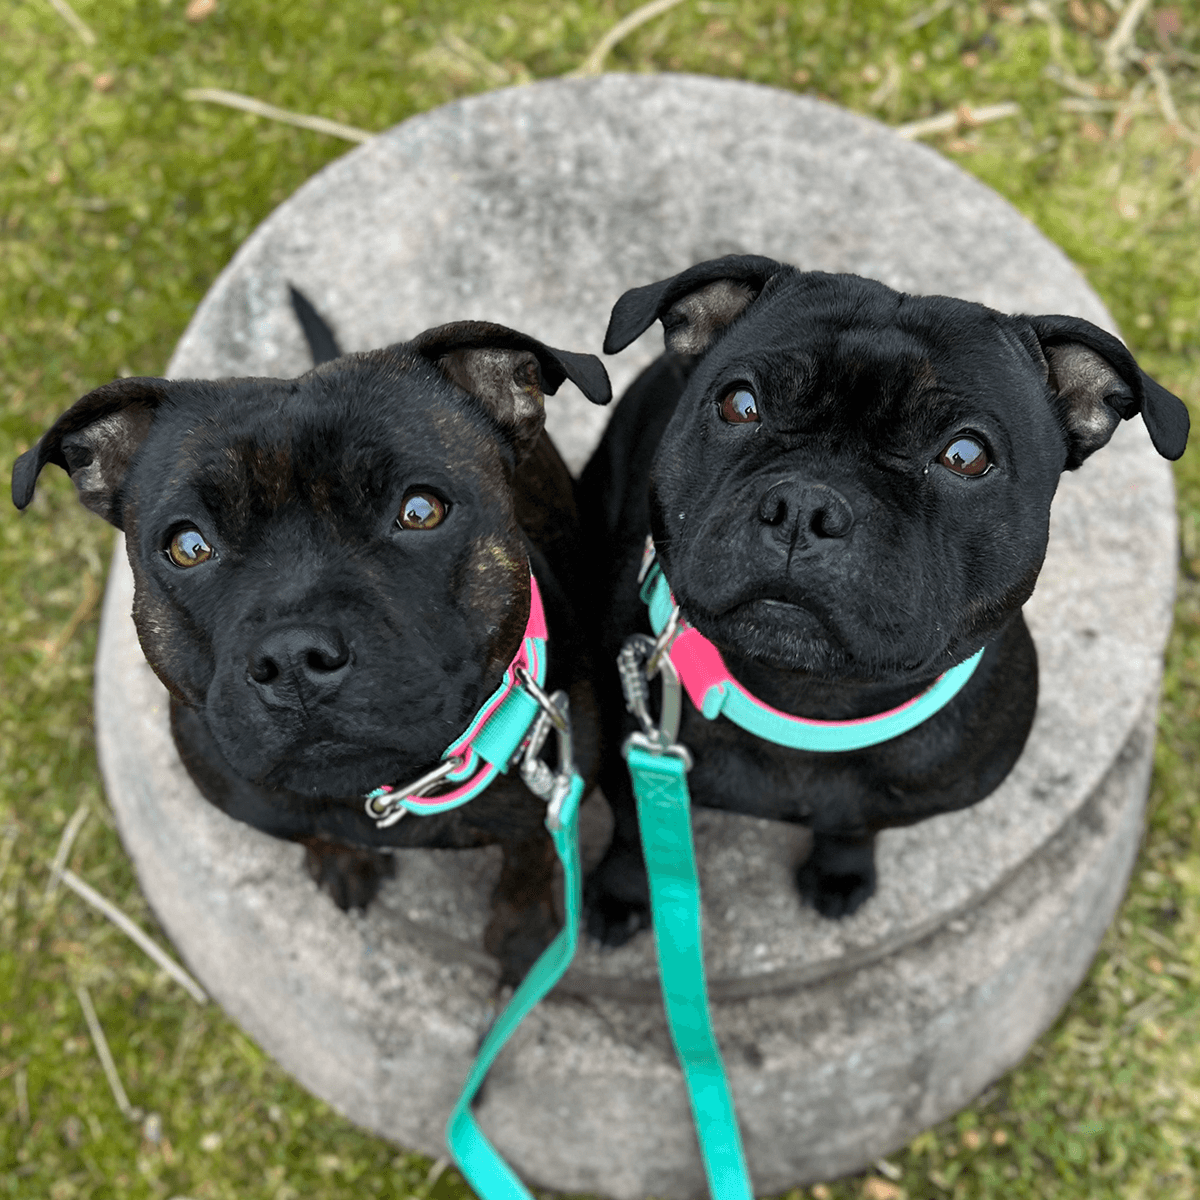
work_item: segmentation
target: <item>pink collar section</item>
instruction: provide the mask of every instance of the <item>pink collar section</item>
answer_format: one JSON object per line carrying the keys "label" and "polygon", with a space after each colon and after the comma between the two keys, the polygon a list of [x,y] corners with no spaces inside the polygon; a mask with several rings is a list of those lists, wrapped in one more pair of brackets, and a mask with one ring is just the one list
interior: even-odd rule
{"label": "pink collar section", "polygon": [[[369,793],[365,799],[367,813],[381,829],[397,822],[408,812],[423,815],[441,812],[463,805],[484,790],[500,772],[506,772],[538,712],[538,702],[521,684],[522,674],[541,688],[545,682],[548,630],[539,584],[530,572],[530,609],[522,642],[497,687],[462,734],[443,752],[441,765],[408,786],[383,786]],[[427,795],[432,789],[449,784],[449,790]]]}

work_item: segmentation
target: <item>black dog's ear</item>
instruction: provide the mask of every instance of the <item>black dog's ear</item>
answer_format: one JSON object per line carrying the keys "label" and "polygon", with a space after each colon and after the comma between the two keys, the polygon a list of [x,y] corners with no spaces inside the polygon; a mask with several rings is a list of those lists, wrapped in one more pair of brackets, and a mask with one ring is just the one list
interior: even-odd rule
{"label": "black dog's ear", "polygon": [[156,378],[126,378],[109,383],[85,395],[60,417],[35,446],[21,455],[13,466],[12,495],[16,508],[24,510],[33,498],[37,477],[49,462],[67,470],[84,505],[118,528],[123,528],[119,499],[128,465],[148,433],[157,410],[172,385],[168,380]]}
{"label": "black dog's ear", "polygon": [[594,356],[555,349],[505,326],[484,322],[458,322],[424,332],[408,347],[439,367],[451,381],[482,401],[499,423],[510,432],[519,454],[523,455],[533,447],[545,424],[544,394],[554,394],[566,378],[572,380],[591,403],[605,405],[612,399],[611,386],[603,364]]}
{"label": "black dog's ear", "polygon": [[657,319],[663,320],[666,348],[680,354],[695,356],[704,352],[718,332],[733,322],[758,296],[769,279],[784,267],[782,263],[761,256],[732,255],[698,264],[671,278],[628,291],[618,299],[612,311],[603,347],[605,353],[614,354],[628,346]]}
{"label": "black dog's ear", "polygon": [[1185,451],[1190,423],[1188,412],[1183,402],[1144,373],[1121,341],[1094,325],[1075,317],[1052,315],[1027,318],[1037,338],[1046,361],[1050,386],[1055,394],[1058,415],[1069,442],[1066,469],[1074,469],[1110,439],[1119,421],[1141,413],[1155,449],[1166,459],[1177,460]]}

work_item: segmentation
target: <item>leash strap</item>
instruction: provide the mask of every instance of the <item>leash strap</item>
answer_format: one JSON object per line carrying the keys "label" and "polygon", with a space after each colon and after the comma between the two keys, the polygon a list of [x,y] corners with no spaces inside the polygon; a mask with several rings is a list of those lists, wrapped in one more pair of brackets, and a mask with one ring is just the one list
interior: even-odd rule
{"label": "leash strap", "polygon": [[652,913],[661,986],[668,1024],[686,1084],[712,1200],[754,1200],[730,1088],[710,1019],[703,959],[699,886],[692,835],[685,762],[682,757],[629,744],[625,750],[635,794],[650,887]]}
{"label": "leash strap", "polygon": [[470,1107],[488,1071],[523,1018],[539,1003],[561,978],[573,958],[577,945],[582,903],[578,834],[578,810],[583,790],[583,779],[574,772],[556,820],[549,815],[546,822],[564,870],[565,921],[562,930],[534,964],[486,1035],[447,1125],[447,1144],[463,1176],[476,1193],[487,1200],[534,1200],[531,1194],[483,1134]]}
{"label": "leash strap", "polygon": [[[707,720],[722,715],[750,733],[780,745],[809,751],[842,752],[879,744],[911,730],[945,706],[970,679],[984,651],[945,672],[926,691],[895,709],[859,720],[819,721],[796,717],[773,708],[748,693],[730,674],[717,647],[683,620],[649,542],[642,566],[642,594],[656,638],[637,633],[628,639],[617,661],[627,706],[643,728],[628,738],[623,749],[632,781],[647,872],[662,992],[668,1024],[686,1083],[711,1200],[754,1200],[729,1084],[712,1027],[702,952],[701,912],[686,773],[692,764],[688,750],[676,741],[681,718],[681,688]],[[658,723],[650,717],[648,684],[658,674],[663,678],[662,707]]]}

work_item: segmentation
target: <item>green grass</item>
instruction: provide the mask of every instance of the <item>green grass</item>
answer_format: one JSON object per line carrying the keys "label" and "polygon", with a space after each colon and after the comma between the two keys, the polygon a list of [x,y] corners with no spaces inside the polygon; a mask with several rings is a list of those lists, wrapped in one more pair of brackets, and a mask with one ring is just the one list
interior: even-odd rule
{"label": "green grass", "polygon": [[[45,0],[0,7],[0,459],[6,466],[80,393],[121,373],[158,374],[195,305],[242,240],[275,205],[348,144],[182,97],[188,87],[221,87],[375,131],[461,94],[571,71],[631,4],[588,0],[554,5],[438,0],[381,7],[358,0],[220,0],[206,20],[188,22],[182,0],[77,0],[77,10],[98,36],[89,47]],[[111,531],[81,509],[62,474],[50,471],[29,514],[0,514],[4,673],[0,719],[0,1196],[281,1200],[302,1197],[466,1197],[459,1177],[360,1132],[301,1090],[213,1007],[199,1008],[69,891],[43,904],[49,862],[72,812],[89,807],[69,865],[160,937],[105,808],[94,756],[90,709],[97,598],[112,545]],[[689,0],[634,32],[609,55],[609,69],[689,71],[736,77],[815,94],[897,124],[965,103],[1019,102],[1021,116],[939,138],[934,143],[1011,200],[1078,262],[1114,314],[1144,366],[1200,413],[1200,139],[1169,130],[1143,60],[1108,74],[1101,48],[1117,14],[1100,0],[1021,4],[783,3]],[[1179,605],[1168,660],[1149,827],[1128,897],[1083,987],[1024,1062],[957,1118],[923,1135],[871,1175],[807,1189],[822,1198],[1200,1197],[1200,657],[1200,470],[1195,449],[1176,467],[1183,543]],[[1200,5],[1191,0],[1148,12],[1135,43],[1162,68],[1183,121],[1200,132]],[[74,989],[89,988],[139,1120],[120,1115],[93,1049]],[[1069,111],[1062,100],[1120,101],[1144,97],[1129,121],[1109,110]],[[1082,79],[1090,98],[1071,92],[1055,76]]]}

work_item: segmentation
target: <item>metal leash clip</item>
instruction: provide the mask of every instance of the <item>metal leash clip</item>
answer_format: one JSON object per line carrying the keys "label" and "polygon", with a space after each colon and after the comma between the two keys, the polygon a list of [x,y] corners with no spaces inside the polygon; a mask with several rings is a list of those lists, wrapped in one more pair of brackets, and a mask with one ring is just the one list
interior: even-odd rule
{"label": "metal leash clip", "polygon": [[[670,646],[678,630],[680,614],[678,606],[674,606],[666,624],[657,639],[645,634],[634,634],[626,640],[618,657],[617,664],[628,711],[638,720],[643,730],[629,735],[623,747],[623,754],[631,744],[657,754],[671,754],[681,759],[690,771],[693,761],[689,750],[677,741],[682,715],[682,688],[677,671],[669,656]],[[662,679],[661,713],[657,724],[649,713],[650,683],[657,675]]]}
{"label": "metal leash clip", "polygon": [[366,813],[376,822],[377,829],[387,828],[399,822],[408,812],[403,803],[405,799],[412,797],[424,797],[446,777],[463,766],[464,759],[456,756],[451,756],[427,773],[408,785],[390,790],[376,789],[367,796],[365,802]]}
{"label": "metal leash clip", "polygon": [[[560,690],[548,696],[523,667],[518,667],[515,672],[521,684],[537,702],[539,710],[520,751],[519,769],[522,780],[529,789],[547,804],[547,824],[553,831],[560,828],[561,808],[569,792],[575,769],[569,715],[569,701],[567,692]],[[540,756],[552,727],[557,735],[557,767],[552,769]]]}

